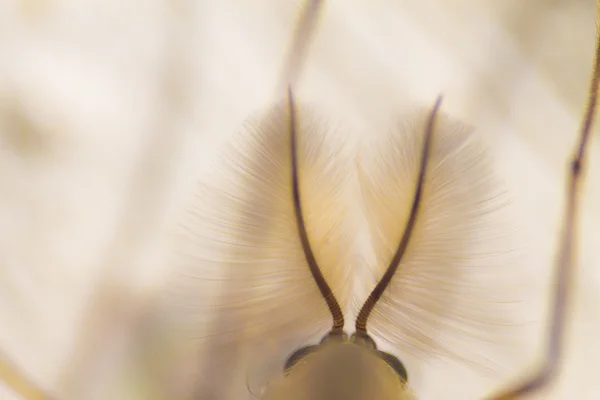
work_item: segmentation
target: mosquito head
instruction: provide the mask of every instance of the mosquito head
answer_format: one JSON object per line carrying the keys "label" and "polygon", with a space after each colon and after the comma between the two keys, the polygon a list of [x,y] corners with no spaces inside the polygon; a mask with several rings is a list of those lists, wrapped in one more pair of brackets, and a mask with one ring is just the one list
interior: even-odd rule
{"label": "mosquito head", "polygon": [[407,372],[400,360],[391,354],[378,350],[374,341],[367,335],[336,335],[326,334],[319,344],[300,348],[288,358],[285,364],[283,378],[270,384],[264,394],[262,400],[280,400],[284,399],[297,400],[326,400],[334,399],[354,400],[373,399],[392,400],[414,399],[413,393],[407,388]]}
{"label": "mosquito head", "polygon": [[356,331],[349,338],[343,330],[344,318],[336,298],[322,275],[318,264],[312,252],[303,217],[298,182],[299,178],[296,153],[296,115],[291,88],[288,93],[290,121],[289,125],[293,198],[299,237],[301,241],[309,269],[332,315],[332,328],[322,339],[319,344],[303,347],[292,353],[285,363],[282,378],[270,384],[262,398],[266,400],[292,399],[301,400],[327,400],[332,399],[357,400],[374,398],[385,400],[413,398],[412,393],[407,389],[408,375],[405,367],[398,358],[389,353],[378,350],[376,343],[367,331],[367,321],[370,313],[385,290],[394,273],[407,245],[419,205],[435,117],[441,102],[439,98],[431,113],[425,136],[425,141],[413,208],[412,217],[406,229],[397,251],[384,276],[363,305],[355,323]]}

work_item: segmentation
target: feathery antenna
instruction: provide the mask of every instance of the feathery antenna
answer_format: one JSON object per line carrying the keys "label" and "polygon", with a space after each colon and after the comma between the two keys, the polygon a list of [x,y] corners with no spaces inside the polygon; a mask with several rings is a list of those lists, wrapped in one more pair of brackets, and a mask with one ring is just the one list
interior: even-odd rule
{"label": "feathery antenna", "polygon": [[367,333],[367,321],[372,311],[390,283],[397,269],[408,246],[413,228],[414,228],[421,201],[426,173],[428,160],[431,148],[431,143],[435,127],[435,120],[441,104],[442,96],[439,96],[436,101],[431,111],[427,122],[416,189],[410,215],[400,242],[394,255],[386,271],[363,305],[356,320],[355,327],[357,334],[364,335]]}
{"label": "feathery antenna", "polygon": [[326,302],[333,319],[333,324],[330,334],[337,334],[343,332],[344,322],[344,318],[340,307],[330,287],[322,274],[311,248],[303,215],[303,211],[301,205],[299,185],[298,158],[296,122],[296,114],[291,85],[288,89],[289,119],[290,148],[291,154],[291,176],[293,192],[294,212],[299,236],[308,265],[313,278]]}

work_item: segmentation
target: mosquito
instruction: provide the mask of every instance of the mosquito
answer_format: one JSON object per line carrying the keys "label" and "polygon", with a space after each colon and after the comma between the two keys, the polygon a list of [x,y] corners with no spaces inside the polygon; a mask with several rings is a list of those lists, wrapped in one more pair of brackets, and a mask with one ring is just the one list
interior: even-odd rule
{"label": "mosquito", "polygon": [[[395,185],[392,176],[410,171],[410,187],[403,191],[405,198],[388,200],[407,205],[407,212],[382,212],[371,234],[386,237],[377,239],[387,256],[381,276],[359,308],[351,334],[345,331],[348,288],[352,273],[344,268],[349,256],[348,232],[342,221],[347,212],[342,194],[346,191],[344,169],[349,167],[342,150],[332,143],[326,126],[313,110],[307,110],[296,103],[293,87],[300,69],[297,64],[305,57],[308,39],[323,2],[313,1],[308,3],[300,19],[283,79],[284,101],[272,110],[250,120],[230,153],[225,153],[228,167],[220,182],[230,182],[232,193],[205,186],[197,196],[218,213],[191,213],[187,226],[191,241],[212,242],[211,250],[224,255],[200,259],[192,248],[188,272],[196,270],[198,264],[217,271],[215,281],[223,282],[224,288],[215,295],[218,315],[211,319],[201,319],[203,324],[218,326],[205,336],[213,336],[216,350],[203,353],[208,365],[200,373],[205,383],[199,398],[238,399],[241,395],[213,382],[233,382],[234,373],[215,373],[216,358],[224,351],[237,351],[240,358],[253,358],[241,345],[234,350],[230,345],[247,339],[257,345],[278,336],[285,343],[293,342],[286,332],[320,331],[318,314],[331,322],[321,340],[295,350],[288,348],[278,376],[256,390],[247,386],[253,397],[262,400],[391,399],[411,399],[417,396],[409,384],[410,371],[399,357],[379,349],[371,330],[378,308],[403,307],[390,298],[390,288],[395,285],[428,210],[424,200],[444,161],[440,153],[462,149],[464,136],[448,137],[461,126],[442,114],[442,96],[438,97],[430,110],[421,115],[406,141],[413,147],[404,149],[392,140],[402,157],[412,158],[412,168],[403,171],[397,155],[383,160],[389,176],[376,183],[370,182],[368,174],[361,176],[364,197],[371,198],[366,203],[386,211],[390,205],[371,189],[383,184]],[[570,163],[563,227],[555,258],[552,314],[544,354],[536,372],[528,376],[522,374],[520,384],[503,386],[498,392],[487,396],[488,400],[517,399],[548,387],[560,366],[566,307],[569,299],[569,286],[575,271],[574,246],[583,165],[594,118],[600,74],[600,40],[598,36],[588,101],[574,156]],[[472,157],[452,172],[459,173],[467,168],[478,170],[481,166],[477,157]],[[231,360],[219,367],[232,372],[238,364]],[[205,280],[207,273],[192,274],[194,279]],[[196,292],[208,291],[208,286],[193,286]],[[457,217],[455,226],[468,223]],[[393,322],[395,329],[403,324],[401,320]],[[473,182],[467,190],[478,191]],[[466,216],[470,210],[460,210]],[[392,310],[387,316],[398,314]]]}
{"label": "mosquito", "polygon": [[[309,271],[331,315],[332,325],[319,343],[300,348],[290,355],[284,363],[282,378],[268,386],[261,398],[265,400],[302,399],[324,400],[330,399],[412,399],[415,395],[409,388],[408,372],[401,360],[392,354],[379,350],[368,330],[369,318],[394,277],[410,243],[415,226],[422,213],[422,197],[431,159],[432,145],[438,127],[442,96],[438,98],[427,117],[423,132],[414,132],[424,136],[409,215],[404,224],[403,233],[383,275],[361,307],[354,323],[354,333],[348,335],[344,330],[345,321],[342,309],[320,266],[320,262],[314,252],[307,226],[300,181],[303,167],[299,166],[299,141],[309,140],[299,136],[297,113],[292,87],[288,86],[287,96],[287,127],[279,134],[288,135],[289,147],[289,179],[291,194],[289,200],[292,205],[298,239]],[[573,248],[584,157],[594,118],[600,74],[600,40],[598,38],[588,101],[574,157],[569,165],[570,174],[566,194],[567,201],[564,213],[564,224],[556,256],[552,314],[550,320],[546,348],[537,372],[529,376],[524,376],[520,384],[505,387],[486,398],[491,400],[516,399],[536,392],[550,384],[560,366],[566,307],[569,299],[569,286],[575,270]]]}
{"label": "mosquito", "polygon": [[[220,255],[206,256],[201,262],[218,270],[219,279],[229,286],[221,289],[221,295],[229,301],[220,304],[219,311],[231,316],[199,316],[201,323],[223,324],[216,340],[225,343],[243,335],[258,336],[277,329],[293,330],[308,323],[315,323],[313,331],[318,331],[322,325],[314,322],[313,309],[326,310],[332,320],[327,332],[319,342],[291,352],[282,365],[280,377],[271,381],[256,396],[262,400],[389,399],[411,399],[416,397],[409,385],[410,372],[399,357],[379,349],[369,329],[372,316],[397,274],[424,213],[423,200],[429,178],[435,143],[448,120],[441,115],[442,96],[438,97],[413,134],[420,139],[409,210],[403,221],[390,221],[397,226],[402,225],[401,235],[397,238],[383,274],[359,309],[350,336],[345,330],[344,304],[338,298],[348,297],[344,283],[349,279],[348,271],[341,267],[348,255],[344,226],[340,223],[346,210],[337,195],[344,190],[338,169],[331,166],[331,154],[337,154],[320,136],[323,128],[318,117],[306,123],[305,118],[300,118],[293,90],[301,61],[323,2],[317,0],[308,3],[300,18],[292,52],[284,70],[285,104],[262,117],[248,128],[256,135],[242,142],[230,159],[235,177],[230,184],[245,183],[232,194],[216,192],[208,187],[200,194],[225,211],[211,216],[192,215],[212,241],[211,250]],[[486,396],[490,400],[517,399],[536,392],[550,384],[561,364],[562,346],[570,285],[575,268],[573,251],[586,150],[592,130],[600,81],[600,35],[598,35],[589,95],[574,156],[570,162],[563,227],[557,248],[552,309],[546,346],[537,373],[524,377],[519,385],[507,385],[496,393]],[[0,377],[17,393],[27,400],[51,399],[12,364],[0,357]],[[284,288],[275,284],[247,285],[258,271],[270,278],[311,284],[299,284],[297,296],[309,300],[293,315],[285,315],[296,298],[275,300]],[[220,387],[199,399],[231,398],[227,388]],[[252,311],[255,302],[268,305],[266,313],[256,314]],[[283,322],[275,329],[266,325],[284,315]],[[305,296],[304,290],[319,294],[319,304],[312,301],[316,296]],[[199,378],[208,381],[212,372],[206,369]],[[239,274],[240,266],[257,268]],[[309,175],[317,180],[308,184],[305,177]],[[228,272],[235,273],[235,279],[227,279]],[[315,219],[328,222],[323,225],[314,223]],[[190,263],[197,263],[198,259],[191,256]]]}

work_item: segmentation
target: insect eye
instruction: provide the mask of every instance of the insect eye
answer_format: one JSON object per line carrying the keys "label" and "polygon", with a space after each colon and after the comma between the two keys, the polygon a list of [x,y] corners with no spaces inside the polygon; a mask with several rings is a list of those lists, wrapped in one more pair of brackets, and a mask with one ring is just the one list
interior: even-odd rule
{"label": "insect eye", "polygon": [[289,356],[284,365],[284,373],[288,373],[290,369],[306,356],[316,351],[319,346],[317,345],[312,345],[310,346],[306,346],[301,348],[297,350]]}
{"label": "insect eye", "polygon": [[402,380],[404,382],[408,382],[408,375],[406,369],[403,364],[398,358],[391,354],[383,351],[378,351],[378,356],[386,362],[396,373]]}

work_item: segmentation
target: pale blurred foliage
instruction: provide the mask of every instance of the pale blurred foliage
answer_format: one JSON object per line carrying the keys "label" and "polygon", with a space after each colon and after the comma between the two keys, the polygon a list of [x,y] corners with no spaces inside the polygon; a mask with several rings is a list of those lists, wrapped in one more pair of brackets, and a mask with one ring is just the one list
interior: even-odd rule
{"label": "pale blurred foliage", "polygon": [[[157,385],[144,384],[140,367],[128,349],[141,340],[139,327],[151,314],[168,266],[169,234],[196,180],[200,178],[218,149],[250,112],[273,102],[273,92],[294,21],[296,4],[274,0],[164,1],[0,0],[0,294],[0,349],[42,386],[69,399],[100,398],[161,398]],[[541,290],[532,290],[532,305],[522,312],[535,325],[522,350],[533,359],[540,351],[549,275],[563,199],[564,176],[584,103],[594,44],[594,0],[443,0],[333,0],[327,3],[297,93],[373,135],[405,105],[429,105],[440,91],[445,95],[444,111],[479,127],[496,153],[499,167],[517,196],[530,237],[530,274],[539,279]],[[580,234],[579,268],[563,377],[547,398],[593,398],[600,390],[596,374],[600,367],[600,257],[596,248],[600,221],[600,138],[594,136],[590,156]],[[431,371],[419,371],[417,381],[422,398],[436,398],[436,392],[462,399],[490,388],[490,383],[465,381],[461,372],[431,360]],[[0,394],[2,399],[14,398],[6,391]]]}

